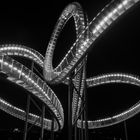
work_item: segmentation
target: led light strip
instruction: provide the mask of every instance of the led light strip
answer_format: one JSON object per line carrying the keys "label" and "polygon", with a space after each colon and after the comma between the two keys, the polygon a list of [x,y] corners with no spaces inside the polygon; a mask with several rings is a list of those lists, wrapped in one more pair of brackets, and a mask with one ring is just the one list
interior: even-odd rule
{"label": "led light strip", "polygon": [[[119,73],[112,74],[114,73],[110,74],[94,77],[87,80],[87,83],[88,87],[91,87],[103,84],[112,83],[126,83],[135,85],[140,86],[140,81],[138,77],[131,75],[130,75]],[[125,120],[131,117],[140,112],[140,106],[139,102],[126,111],[123,112],[117,115],[111,117],[93,121],[88,121],[88,128],[90,129],[104,127],[110,126]],[[4,105],[4,108],[1,104],[1,107],[1,109],[10,114],[14,116],[23,120],[25,119],[25,111],[24,111],[13,106],[7,103],[7,108],[4,102],[5,107]],[[8,73],[9,76],[10,75],[7,79],[13,82],[15,82],[21,86],[22,86],[31,92],[32,89],[31,86],[32,85],[28,86],[21,79],[19,80],[18,81],[15,77],[11,77],[11,76],[11,74]],[[7,70],[3,67],[5,63],[6,67],[8,64],[8,62],[4,62],[5,61],[4,57],[6,57],[7,56],[2,56],[3,58],[1,58],[1,67],[4,71],[2,72],[6,72],[6,74],[9,70],[7,68]],[[34,115],[32,115],[31,113],[31,120],[27,120],[32,123],[38,118],[38,116]],[[46,119],[45,119],[46,124],[47,124],[46,128],[50,130],[51,126],[51,121]],[[14,64],[9,64],[10,72],[12,70],[12,75],[14,72],[12,69],[12,66],[13,68],[13,69],[19,71],[17,70],[21,68],[16,68],[15,69]],[[79,119],[77,124],[79,128],[80,126],[81,128],[81,122]],[[58,125],[55,124],[55,130],[58,130]],[[34,90],[34,91],[32,91],[35,94],[38,92]],[[3,102],[5,101],[1,100],[0,101],[2,105]],[[40,122],[39,122],[36,124],[40,126]],[[9,61],[13,63],[13,60],[11,60]],[[83,122],[83,126],[85,123],[86,122]],[[9,105],[10,107],[12,109],[9,109]],[[21,73],[21,71],[18,72]],[[27,75],[29,76],[28,73]],[[40,95],[39,98],[41,97]],[[78,106],[80,106],[79,104]],[[3,61],[3,64],[2,63]]]}
{"label": "led light strip", "polygon": [[[0,99],[0,109],[9,114],[15,117],[25,121],[26,117],[26,113],[25,111],[14,106],[1,98]],[[34,124],[40,127],[41,127],[41,117],[31,113],[29,113],[28,120],[29,123]],[[52,124],[51,120],[47,120],[49,119],[44,118],[44,129],[51,130],[51,122]],[[57,131],[58,129],[58,125],[56,122],[54,125],[54,131]]]}
{"label": "led light strip", "polygon": [[[120,73],[114,73],[110,74],[105,74],[100,76],[96,76],[91,78],[88,78],[86,81],[88,87],[92,87],[97,86],[102,84],[113,83],[127,83],[137,85],[139,86],[139,78],[133,75]],[[26,51],[22,51],[24,50],[23,46],[17,45],[12,45],[8,44],[10,45],[2,45],[4,46],[0,48],[0,53],[8,55],[20,55],[17,53],[21,52],[19,51],[21,48],[22,52],[21,54],[25,54],[24,57],[26,57],[30,56],[25,53],[29,52],[30,48],[26,47]],[[72,116],[72,120],[73,124],[75,119],[76,121],[77,116],[78,116],[81,105],[81,99],[77,94],[75,90],[73,92],[73,100],[72,109],[73,107]],[[74,84],[78,91],[79,86],[80,76],[83,73],[79,73],[74,80],[75,80]],[[81,87],[80,94],[82,98],[83,88],[83,82],[81,82]],[[42,62],[38,64],[42,67],[41,63],[42,65],[44,58],[44,57],[40,55],[42,59],[41,61]],[[36,57],[32,60],[38,60],[35,62],[39,62],[38,57]],[[36,51],[33,50],[31,54],[33,54],[32,56],[34,56],[36,55],[32,53]],[[68,84],[66,81],[65,84]],[[105,120],[107,119],[103,119],[101,120]],[[84,77],[84,76],[85,75],[81,76]],[[81,80],[84,81],[84,79]],[[51,94],[50,92],[49,94]],[[13,53],[10,53],[11,52]],[[82,63],[81,64],[82,66]]]}
{"label": "led light strip", "polygon": [[[134,6],[139,0],[123,0],[119,1],[113,1],[104,8],[89,24],[89,26],[87,26],[85,30],[82,31],[78,38],[72,46],[68,52],[63,59],[56,68],[53,69],[52,65],[53,53],[55,47],[53,46],[55,45],[49,45],[49,47],[47,48],[44,65],[44,76],[46,80],[50,83],[59,83],[66,78],[71,71],[76,67],[82,58],[87,53],[89,49],[98,37],[117,19],[130,8]],[[81,39],[88,30],[89,30],[89,37],[87,38],[79,44],[79,43]],[[64,13],[67,14],[65,15],[69,14],[70,10]],[[61,19],[60,17],[59,20]],[[74,50],[77,49],[76,51]]]}
{"label": "led light strip", "polygon": [[57,126],[57,130],[59,129],[59,125],[60,125],[60,129],[62,129],[64,124],[64,118],[63,109],[61,104],[57,97],[51,89],[51,88],[48,87],[46,83],[42,80],[35,74],[30,70],[18,62],[13,59],[12,59],[9,57],[4,55],[0,55],[0,68],[1,72],[3,72],[8,75],[8,77],[7,79],[23,87],[37,97],[43,102],[47,105],[54,114],[58,120],[59,124],[58,126],[57,121],[55,121]]}
{"label": "led light strip", "polygon": [[[83,11],[79,3],[74,2],[66,7],[61,14],[61,15],[58,20],[55,27],[51,37],[50,41],[48,45],[46,54],[46,58],[44,62],[44,69],[45,69],[44,73],[44,77],[49,80],[51,79],[53,75],[50,71],[54,70],[53,69],[52,63],[52,59],[51,54],[53,57],[53,51],[55,48],[55,47],[57,40],[58,37],[63,28],[68,21],[69,19],[73,17],[75,23],[76,31],[76,37],[79,38],[79,36],[84,29],[85,31],[85,21]],[[76,115],[77,112],[78,114],[79,106],[77,109],[77,104],[80,104],[78,99],[79,99],[77,94],[75,90],[75,88],[73,92],[73,97],[74,97],[72,101],[72,122],[74,122],[74,119]],[[81,74],[83,74],[79,72],[76,76],[75,79],[75,86],[77,90],[80,90],[81,96],[82,97],[83,91],[83,87],[79,85],[83,85],[83,81],[82,83],[80,83],[81,79]],[[85,35],[83,34],[80,39],[78,43],[80,44],[81,43],[84,41]],[[75,71],[76,73],[81,64],[79,64],[77,68],[76,67]],[[69,58],[67,58],[65,62],[68,64],[69,62]],[[74,51],[78,51],[76,49],[76,47]],[[72,55],[73,57],[73,54]],[[65,82],[66,84],[66,81]]]}
{"label": "led light strip", "polygon": [[116,73],[112,73],[108,74],[103,74],[105,75],[98,76],[91,78],[87,79],[87,83],[88,87],[98,86],[98,85],[110,83],[128,83],[134,85],[132,84],[139,86],[140,82],[139,84],[139,77],[137,76],[132,75],[132,74]]}
{"label": "led light strip", "polygon": [[28,58],[32,60],[40,66],[43,67],[44,59],[44,58],[40,53],[33,49],[22,45],[12,44],[2,44],[4,45],[0,45],[0,54],[12,56],[12,55],[16,56],[20,56]]}
{"label": "led light strip", "polygon": [[[44,57],[38,52],[33,49],[31,49],[31,48],[20,45],[14,44],[3,44],[5,45],[0,45],[1,46],[0,49],[0,54],[5,55],[16,55],[20,56],[20,54],[24,57],[26,57],[32,60],[34,60],[34,62],[39,62],[40,60],[39,66],[43,68],[43,65],[42,64],[44,60]],[[89,88],[97,85],[104,84],[104,81],[108,81],[104,79],[109,78],[112,82],[114,81],[115,82],[123,82],[124,79],[123,80],[115,79],[113,78],[125,78],[125,79],[128,78],[128,83],[130,79],[131,82],[132,80],[132,79],[136,79],[136,76],[130,74],[116,73],[112,73],[108,74],[104,74],[92,77],[86,79],[86,83]],[[75,84],[76,82],[75,78],[74,80],[73,78],[74,82]],[[32,54],[33,57],[28,56],[30,55]],[[29,51],[30,54],[28,55],[27,55]],[[79,79],[79,75],[77,78]],[[68,84],[67,82],[64,84]],[[130,83],[133,84],[132,82]],[[78,72],[78,69],[77,70]]]}
{"label": "led light strip", "polygon": [[[67,64],[68,66],[70,62],[69,60],[73,59],[74,56],[77,50],[78,45],[81,44],[84,40],[85,36],[83,33],[81,36],[81,34],[85,29],[85,21],[83,11],[79,3],[74,2],[66,7],[61,14],[57,22],[52,35],[49,43],[47,49],[44,62],[44,76],[47,81],[51,81],[60,74],[62,70],[66,68],[65,67]],[[66,54],[67,57],[64,58],[65,64],[61,65],[61,67],[57,68],[60,70],[56,71],[57,70],[53,69],[52,62],[53,58],[53,54],[55,47],[57,39],[60,33],[67,22],[72,16],[74,19],[76,30],[77,39],[79,38],[78,43],[78,44],[73,50],[73,51],[69,56]],[[71,50],[68,51],[71,52]],[[79,37],[80,36],[80,39]]]}
{"label": "led light strip", "polygon": [[[54,70],[52,67],[52,63],[53,53],[55,46],[57,38],[64,25],[68,20],[69,18],[73,16],[75,20],[75,24],[78,25],[77,23],[78,23],[75,17],[79,17],[78,16],[80,12],[78,14],[74,11],[77,9],[78,5],[77,3],[74,3],[68,6],[61,15],[58,21],[53,34],[47,50],[44,65],[44,75],[47,81],[51,83],[59,83],[66,78],[71,71],[76,67],[82,58],[88,51],[91,45],[102,33],[114,21],[121,15],[131,7],[136,4],[139,0],[122,0],[121,2],[115,1],[113,1],[104,8],[89,24],[90,25],[85,28],[87,29],[79,29],[80,25],[79,28],[77,25],[76,31],[79,32],[76,42],[75,42],[66,55],[60,63]],[[88,81],[90,85],[88,86],[99,85],[97,84],[101,84],[105,83],[102,80],[104,78],[96,77],[97,79],[94,78],[89,80],[87,78],[87,83]],[[85,33],[89,31],[89,35],[88,38],[83,37],[87,34]],[[84,24],[84,20],[81,18],[77,18],[83,21],[80,23]],[[97,81],[98,78],[102,79],[100,80],[102,81],[101,83]],[[77,97],[75,97],[75,100],[77,100]],[[77,83],[75,84],[79,86]],[[75,81],[78,82],[78,81],[79,80]],[[123,113],[126,114],[128,113]],[[82,9],[78,8],[81,9],[79,11]]]}
{"label": "led light strip", "polygon": [[[139,0],[124,0],[120,1],[113,1],[104,8],[89,24],[89,26],[87,26],[85,30],[81,31],[82,33],[70,49],[66,55],[60,63],[54,70],[52,66],[53,52],[55,47],[53,45],[48,47],[46,54],[44,65],[44,76],[49,83],[57,83],[62,82],[75,67],[76,69],[76,67],[82,58],[88,51],[91,45],[102,33],[104,31],[110,26],[113,21],[114,21],[124,13],[131,7],[136,4]],[[89,31],[89,35],[84,41],[82,40],[79,45],[80,38],[84,36],[84,35],[87,31]],[[77,97],[73,97],[76,99],[77,99]],[[76,52],[75,50],[76,47]]]}
{"label": "led light strip", "polygon": [[[15,56],[20,56],[28,58],[32,60],[38,64],[39,66],[43,68],[43,67],[42,63],[43,65],[44,58],[40,53],[28,47],[22,46],[24,45],[10,44],[2,44],[4,45],[0,45],[1,46],[0,49],[0,53],[3,55],[13,56],[17,55]],[[76,115],[77,117],[79,112],[81,101],[81,100],[78,96],[75,90],[73,92],[73,99],[72,104],[73,108],[72,113],[72,122],[74,122],[74,117],[76,120]],[[82,80],[82,83],[78,83],[81,81],[80,78],[82,73],[80,73],[82,72],[78,73],[74,80],[75,80],[75,87],[76,87],[78,91],[80,87],[79,85],[81,85],[80,94],[82,98],[83,88],[83,81],[85,80]],[[79,68],[82,64],[82,62],[81,62],[75,71],[76,72],[77,72]],[[63,83],[68,84],[68,80]],[[77,106],[78,105],[80,106]]]}
{"label": "led light strip", "polygon": [[[91,129],[99,128],[104,127],[110,126],[121,122],[126,120],[132,117],[140,112],[140,101],[137,102],[137,103],[128,109],[121,113],[110,117],[97,120],[92,121],[88,121],[88,128]],[[97,86],[102,84],[117,83],[123,83],[128,84],[135,85],[139,87],[140,87],[140,78],[132,75],[130,75],[119,73],[115,73],[117,74],[109,74],[96,77],[92,79],[89,79],[87,82],[89,87]],[[80,129],[81,127],[81,122],[82,124],[81,120],[78,120],[77,125]],[[85,129],[85,121],[83,121],[83,126]]]}
{"label": "led light strip", "polygon": [[[60,17],[57,23],[48,46],[48,49],[51,46],[55,47],[56,41],[57,38],[60,32],[63,28],[67,21],[72,17],[73,17],[75,22],[76,32],[77,38],[78,38],[80,33],[85,29],[84,16],[81,6],[78,3],[74,2],[75,3],[71,4],[65,8]],[[37,61],[37,62],[41,67],[42,65],[42,61],[39,60],[42,60],[42,56],[41,55],[37,55],[41,57],[36,57],[35,52],[34,50],[30,50],[30,48],[26,48],[28,47],[17,45],[11,44],[7,45],[9,44],[5,45],[2,45],[0,49],[0,53],[1,53],[5,55],[17,55],[26,57],[32,59],[34,61],[38,60]],[[77,104],[81,104],[79,103],[81,99],[77,98],[73,98],[72,104],[73,108],[72,113],[73,123],[74,121],[74,120],[76,112],[78,114],[80,106],[79,105],[77,109]],[[78,90],[80,86],[80,78],[81,73],[78,73],[76,77],[75,78],[75,86],[77,89]],[[74,89],[73,93],[73,97],[76,97],[77,95],[76,91]],[[82,98],[83,88],[83,87],[81,86],[80,92]],[[80,65],[76,68],[75,73],[78,70],[81,64],[78,64]],[[83,39],[84,41],[84,35],[79,42],[80,44]],[[83,85],[83,79],[81,84],[82,85]],[[47,61],[49,60],[48,58]]]}

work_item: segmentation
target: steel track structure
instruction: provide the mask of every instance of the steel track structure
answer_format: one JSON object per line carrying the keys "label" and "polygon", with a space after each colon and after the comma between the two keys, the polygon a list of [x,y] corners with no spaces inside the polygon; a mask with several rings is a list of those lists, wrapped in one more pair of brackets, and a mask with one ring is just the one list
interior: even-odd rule
{"label": "steel track structure", "polygon": [[[55,125],[54,130],[56,131],[60,129],[61,127],[63,128],[64,115],[63,114],[63,109],[60,102],[57,97],[54,93],[47,85],[43,80],[30,70],[26,67],[22,65],[22,64],[11,58],[5,55],[0,55],[0,72],[4,73],[7,75],[7,79],[12,82],[16,83],[16,84],[21,86],[27,90],[42,101],[43,102],[49,107],[55,115],[56,117]],[[16,116],[16,117],[21,119],[25,119],[25,115],[25,111],[18,109],[14,107],[12,107],[14,111],[14,108],[15,108],[15,112],[9,112],[11,115]],[[51,130],[51,120],[45,119],[45,128]],[[29,122],[34,122],[39,116],[32,114],[29,120],[31,121]],[[16,112],[17,110],[17,114]],[[22,115],[23,113],[24,115]]]}
{"label": "steel track structure", "polygon": [[[73,4],[67,11],[62,12],[52,35],[54,39],[50,39],[52,40],[52,45],[48,45],[45,57],[44,66],[44,76],[47,82],[56,84],[59,83],[65,79],[68,75],[78,64],[82,59],[88,52],[89,49],[94,46],[94,43],[101,34],[115,21],[121,16],[128,11],[128,10],[139,2],[139,0],[121,0],[119,1],[113,0],[106,6],[102,9],[100,13],[98,13],[96,17],[86,26],[85,30],[82,30],[81,33],[71,47],[65,56],[55,69],[54,67],[53,69],[52,62],[53,58],[53,54],[58,35],[62,29],[61,27],[64,27],[61,25],[66,23],[62,21],[68,21],[65,19],[69,19],[70,18],[66,16],[70,14],[73,14],[72,8]],[[83,42],[83,37],[88,31],[88,37],[85,37]],[[81,18],[79,14],[79,16],[79,21]],[[80,22],[78,26],[81,26]],[[80,28],[76,29],[76,31]]]}
{"label": "steel track structure", "polygon": [[[110,74],[105,74],[98,76],[93,77],[86,80],[87,86],[88,87],[92,87],[97,86],[103,84],[117,83],[132,84],[136,86],[140,86],[140,81],[139,77],[131,74],[117,73],[114,73]],[[126,111],[123,112],[119,114],[114,116],[114,117],[112,115],[112,119],[115,118],[116,118],[114,123],[112,120],[109,121],[109,119],[109,118],[105,118],[99,120],[93,121],[89,121],[89,128],[95,128],[104,127],[109,125],[113,125],[115,123],[118,123],[127,119],[133,116],[138,113],[139,113],[140,109],[139,106],[139,102],[135,104],[136,105],[132,107]],[[14,55],[18,55],[18,52],[20,49],[23,50],[22,47],[25,48],[25,46],[18,45],[6,44],[8,45],[2,45],[1,49],[0,50],[4,50],[4,52],[1,51],[1,53],[5,54]],[[24,56],[28,57],[28,55],[24,52],[29,52],[27,51],[23,51]],[[12,47],[13,49],[16,53],[12,53],[10,48]],[[117,116],[121,118],[123,119],[117,119]],[[30,48],[26,47],[27,50],[30,50]],[[79,119],[78,124],[80,124],[81,124]],[[12,78],[7,78],[10,80],[12,80]],[[110,123],[106,123],[107,119],[108,121]],[[40,67],[41,65],[43,63],[40,63]],[[11,53],[7,53],[10,51]],[[18,110],[15,106],[16,110]],[[9,47],[8,48],[8,49],[5,48]],[[43,57],[42,57],[43,59],[45,58]],[[36,60],[35,57],[34,60]],[[132,113],[135,112],[135,114]],[[78,125],[79,128],[80,125]],[[39,61],[34,61],[37,62]],[[13,80],[14,82],[14,77]],[[35,56],[34,54],[33,56]],[[23,116],[25,116],[24,114]],[[122,114],[122,118],[121,116]],[[20,52],[21,54],[21,51]],[[3,100],[2,101],[3,103]],[[92,124],[94,125],[91,125]]]}
{"label": "steel track structure", "polygon": [[[49,41],[52,42],[48,45],[45,58],[44,65],[44,76],[47,81],[51,84],[56,84],[60,83],[69,77],[69,74],[74,71],[77,67],[78,65],[86,55],[87,54],[89,49],[93,46],[95,42],[102,33],[115,21],[122,15],[128,11],[128,10],[139,2],[139,0],[125,0],[117,1],[113,0],[101,10],[101,12],[97,14],[97,16],[89,23],[82,24],[85,25],[89,25],[83,30],[81,30],[81,34],[77,37],[77,39],[69,50],[65,56],[55,69],[53,67],[52,62],[53,58],[53,54],[56,44],[57,38],[62,30],[64,25],[65,25],[69,18],[68,14],[69,15],[74,17],[76,12],[73,15],[73,3],[68,10],[64,10],[60,16],[56,25],[54,29],[54,31],[52,35],[52,39]],[[115,75],[117,74],[113,74],[113,76],[107,75],[105,75],[101,77],[96,78],[91,78],[87,80],[87,84],[92,83],[89,87],[91,87],[91,85],[96,85],[97,82],[97,85],[99,80],[100,85],[101,84],[106,83],[113,83],[112,81],[116,82],[125,83],[123,82],[129,83],[132,79],[128,82],[129,81],[121,80],[123,79],[121,74]],[[119,114],[121,115],[116,115],[115,119],[116,118],[118,117],[121,119],[116,119],[115,123],[122,121],[120,120],[125,120],[123,116],[125,113],[126,118],[131,116],[128,110],[126,112]],[[74,110],[78,110],[81,106],[81,101],[78,96],[77,97],[73,97],[75,98],[75,102],[73,103],[79,108]],[[93,121],[88,121],[88,128],[93,128],[97,125],[94,125]],[[102,120],[94,121],[95,122],[101,121],[101,124],[108,124],[103,122],[107,119],[100,119]],[[75,21],[76,27],[77,27],[81,26],[82,21],[86,21],[85,20],[81,20],[81,21],[78,26],[77,25],[77,21]],[[83,124],[79,119],[78,122],[78,126],[81,127],[80,123],[81,124]],[[111,120],[112,123],[107,123],[111,125],[115,122]],[[76,28],[76,33],[78,31],[79,28]],[[79,19],[83,19],[78,15]],[[80,96],[82,97],[82,91]],[[76,82],[75,80],[75,84],[78,80],[78,78]],[[77,7],[77,11],[79,10]],[[77,101],[78,103],[78,107],[77,105]],[[130,110],[132,110],[133,106]],[[114,77],[114,80],[110,80],[113,79]],[[106,79],[111,79],[109,80]],[[134,107],[135,109],[135,104]],[[101,125],[104,126],[106,125]]]}
{"label": "steel track structure", "polygon": [[[130,74],[119,73],[105,74],[93,77],[86,79],[85,70],[80,71],[82,67],[83,68],[89,49],[94,46],[94,44],[100,35],[117,19],[131,8],[138,4],[139,0],[121,0],[119,1],[113,0],[100,11],[97,15],[92,21],[88,23],[87,17],[85,15],[80,4],[75,2],[69,5],[64,9],[59,18],[57,22],[47,48],[45,58],[38,52],[32,49],[25,46],[12,44],[1,45],[0,50],[0,72],[4,73],[8,76],[7,79],[21,86],[30,92],[42,101],[51,111],[55,117],[54,126],[54,130],[57,131],[63,128],[64,124],[64,115],[62,106],[59,100],[55,94],[49,86],[38,76],[26,67],[9,56],[15,56],[24,57],[30,59],[39,65],[43,70],[44,77],[46,81],[50,84],[56,84],[63,83],[68,85],[71,79],[73,83],[74,88],[72,92],[73,96],[72,101],[72,117],[71,122],[73,126],[76,120],[78,128],[85,128],[86,124],[85,120],[80,120],[79,116],[82,104],[82,98],[84,95],[85,85],[85,81],[88,88],[96,86],[103,84],[118,83],[132,84],[139,87],[140,85],[140,77]],[[62,60],[55,69],[53,67],[52,62],[53,58],[53,54],[57,41],[58,37],[68,20],[73,17],[74,19],[76,30],[76,40],[70,49]],[[98,128],[105,127],[119,123],[128,119],[140,112],[140,102],[138,101],[137,103],[128,109],[116,115],[110,117],[97,120],[88,120],[88,129],[93,129]],[[6,112],[20,119],[25,120],[26,113],[25,111],[14,106],[0,98],[0,108]],[[52,121],[44,117],[44,128],[51,130]],[[29,118],[26,120],[32,124],[39,116],[29,113]],[[36,125],[41,126],[41,120],[37,121]],[[76,76],[71,77],[72,72]],[[78,95],[77,90],[79,93]]]}

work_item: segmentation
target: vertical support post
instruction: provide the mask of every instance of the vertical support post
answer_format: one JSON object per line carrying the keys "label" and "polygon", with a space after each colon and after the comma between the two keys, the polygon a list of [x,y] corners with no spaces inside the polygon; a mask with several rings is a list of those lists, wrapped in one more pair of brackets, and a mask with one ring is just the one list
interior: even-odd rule
{"label": "vertical support post", "polygon": [[76,121],[74,128],[74,140],[77,140],[77,123]]}
{"label": "vertical support post", "polygon": [[125,139],[128,140],[128,135],[127,130],[126,121],[124,121],[124,125],[125,135]]}
{"label": "vertical support post", "polygon": [[[84,112],[85,124],[85,140],[88,140],[88,127],[87,114],[87,100],[86,102],[87,99],[85,94],[85,108]],[[86,88],[86,87],[85,86],[85,88]]]}
{"label": "vertical support post", "polygon": [[83,129],[83,114],[84,110],[83,109],[84,105],[83,107],[83,102],[82,100],[81,106],[81,110],[83,110],[81,116],[81,140],[84,140]]}
{"label": "vertical support post", "polygon": [[[84,94],[85,108],[84,112],[85,124],[85,139],[88,140],[88,127],[87,114],[88,110],[87,107],[88,109],[87,104],[87,96],[86,92],[88,92],[86,90],[87,86],[85,81],[85,89]],[[86,69],[84,70],[86,71]],[[87,72],[85,72],[85,73],[86,73]]]}
{"label": "vertical support post", "polygon": [[72,95],[73,91],[72,80],[72,73],[71,73],[69,78],[69,82],[68,93],[68,140],[72,140]]}
{"label": "vertical support post", "polygon": [[30,101],[31,95],[29,94],[27,95],[27,99],[26,112],[26,118],[25,122],[24,135],[24,139],[22,140],[26,140],[27,139],[27,135],[28,123],[29,110],[30,106]]}
{"label": "vertical support post", "polygon": [[77,140],[81,140],[81,128],[77,129],[79,130],[79,139]]}
{"label": "vertical support post", "polygon": [[[84,89],[84,96],[85,108],[84,112],[85,126],[85,140],[86,140],[90,139],[88,137],[88,125],[87,116],[88,112],[87,101],[87,89],[86,80],[85,80]],[[85,79],[86,79],[86,59],[85,57],[85,61],[84,64],[85,62],[84,67]]]}
{"label": "vertical support post", "polygon": [[44,123],[45,111],[45,105],[43,103],[42,107],[42,111],[41,124],[41,138],[39,139],[43,140],[44,134]]}
{"label": "vertical support post", "polygon": [[51,129],[51,140],[54,140],[54,118],[52,116],[52,120]]}
{"label": "vertical support post", "polygon": [[81,112],[82,110],[81,115],[81,132],[80,130],[81,136],[81,140],[84,140],[83,129],[83,119],[84,121],[83,117],[84,107],[83,103],[84,101],[82,99],[81,106]]}
{"label": "vertical support post", "polygon": [[[25,121],[24,134],[23,140],[26,140],[27,139],[28,127],[28,118],[29,114],[30,104],[31,95],[29,94],[27,94],[27,98],[26,111],[26,117]],[[35,62],[32,62],[31,69],[33,72],[34,63]]]}

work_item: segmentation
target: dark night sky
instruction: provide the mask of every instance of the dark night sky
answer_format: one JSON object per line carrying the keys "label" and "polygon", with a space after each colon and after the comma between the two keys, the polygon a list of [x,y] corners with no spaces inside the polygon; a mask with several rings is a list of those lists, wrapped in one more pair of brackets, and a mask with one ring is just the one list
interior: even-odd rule
{"label": "dark night sky", "polygon": [[[136,9],[131,9],[128,13],[113,24],[96,42],[92,48],[89,53],[87,64],[87,77],[94,76],[105,73],[114,72],[122,72],[136,74],[140,76],[139,72],[140,72],[139,62],[140,58],[139,51],[139,37],[140,27],[139,29],[140,22],[139,18],[140,8],[140,4],[134,8]],[[20,6],[9,8],[2,8],[0,11],[0,44],[12,43],[25,45],[35,49],[44,55],[52,32],[55,24],[60,14],[66,5],[73,1],[68,0],[64,2],[52,0],[48,3],[44,4],[37,4],[30,6],[27,5],[22,7]],[[139,96],[140,89],[137,87],[124,84],[111,84],[109,85],[99,86],[88,90],[88,108],[89,112],[88,117],[90,119],[94,118],[95,119],[110,115],[115,114],[126,109],[135,103],[140,99],[140,94]],[[5,80],[2,77],[0,80],[1,87],[1,91],[0,93],[3,98],[15,105],[19,105],[21,108],[25,108],[26,98],[26,91]],[[71,22],[67,23],[65,28],[61,35],[56,48],[54,56],[54,65],[57,65],[58,61],[62,58],[73,42],[75,38],[69,39],[72,35],[75,37],[74,23]],[[89,17],[89,21],[111,0],[98,0],[90,1],[92,0],[79,1]],[[11,130],[17,127],[20,129],[23,129],[23,122],[16,119],[0,111],[0,117],[1,129],[6,129]],[[65,85],[57,86],[51,86],[61,101],[64,108],[64,112],[67,117],[67,88]],[[139,123],[139,114],[133,118],[127,121],[128,131],[128,135],[131,140],[132,138],[130,137],[136,134],[140,137],[140,135],[137,133],[139,128],[138,121]],[[110,135],[124,135],[122,131],[125,131],[122,129],[123,123],[117,125],[112,127],[99,130],[91,131],[90,130],[91,134],[98,133],[106,133]],[[22,63],[26,63],[26,60],[19,59],[24,62]],[[60,135],[62,136],[64,132],[64,129]],[[110,130],[111,130],[113,134],[110,134]],[[31,110],[34,111],[34,106]],[[10,123],[8,126],[4,125]]]}

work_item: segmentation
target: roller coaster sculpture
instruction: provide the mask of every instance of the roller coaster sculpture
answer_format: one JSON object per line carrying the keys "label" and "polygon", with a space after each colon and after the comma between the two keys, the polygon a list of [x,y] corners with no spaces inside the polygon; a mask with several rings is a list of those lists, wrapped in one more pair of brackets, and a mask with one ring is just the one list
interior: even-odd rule
{"label": "roller coaster sculpture", "polygon": [[[104,74],[99,76],[96,76],[86,79],[85,67],[89,49],[94,46],[94,44],[100,35],[115,21],[133,6],[138,4],[139,0],[113,0],[100,11],[97,15],[92,21],[88,23],[87,17],[84,13],[79,3],[74,2],[66,7],[61,14],[57,22],[48,45],[45,57],[44,57],[38,52],[33,49],[29,48],[25,46],[12,44],[1,45],[0,50],[0,72],[7,74],[7,79],[24,88],[32,94],[41,100],[51,111],[55,115],[54,128],[54,132],[62,129],[64,125],[64,115],[63,108],[59,100],[56,95],[53,91],[47,84],[57,84],[61,83],[69,85],[71,81],[74,87],[72,90],[72,114],[71,118],[71,122],[73,126],[76,122],[78,128],[85,128],[92,129],[110,126],[119,123],[128,119],[140,112],[140,101],[135,104],[123,112],[119,114],[106,118],[95,120],[90,120],[86,121],[81,119],[78,117],[80,113],[82,104],[82,97],[84,96],[85,86],[88,88],[96,86],[103,84],[116,83],[125,83],[140,86],[140,78],[137,76],[131,74],[119,73]],[[55,69],[52,65],[53,54],[57,41],[58,36],[70,18],[73,18],[74,20],[76,31],[76,40],[71,47],[65,56],[61,61]],[[1,98],[0,99],[0,109],[20,119],[25,120],[26,116],[26,111],[14,106]],[[44,81],[36,74],[34,72],[12,58],[9,56],[15,56],[24,57],[31,60],[38,65],[43,69]],[[35,114],[29,113],[27,120],[30,123],[34,123],[38,118],[38,121],[34,124],[41,127],[41,117]],[[48,130],[51,130],[52,124],[52,120],[45,118],[43,120],[43,127]],[[71,75],[75,75],[74,77]]]}

